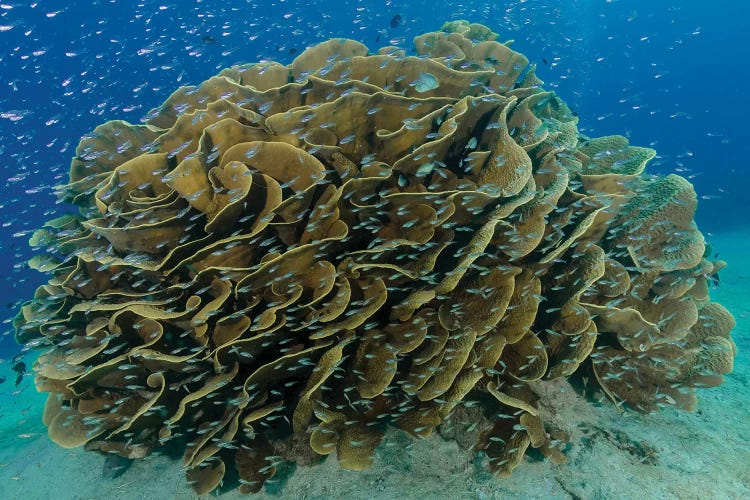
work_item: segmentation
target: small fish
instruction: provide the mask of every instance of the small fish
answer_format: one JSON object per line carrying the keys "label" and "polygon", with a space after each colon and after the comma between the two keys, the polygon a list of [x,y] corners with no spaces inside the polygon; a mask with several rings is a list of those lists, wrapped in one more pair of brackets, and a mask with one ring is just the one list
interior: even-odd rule
{"label": "small fish", "polygon": [[718,274],[713,274],[707,276],[711,288],[718,288],[720,285],[720,279]]}
{"label": "small fish", "polygon": [[390,21],[390,27],[392,28],[396,28],[400,26],[402,24],[403,20],[402,16],[400,14],[394,15]]}
{"label": "small fish", "polygon": [[17,356],[13,359],[12,370],[16,372],[17,374],[22,375],[26,373],[26,366],[24,362],[19,359],[19,356]]}
{"label": "small fish", "polygon": [[206,35],[201,38],[202,42],[208,44],[212,44],[217,42],[217,40],[215,37],[208,35]]}
{"label": "small fish", "polygon": [[114,479],[125,473],[132,464],[134,460],[119,456],[120,455],[108,455],[105,460],[102,471],[102,477],[105,479]]}
{"label": "small fish", "polygon": [[437,78],[430,73],[420,73],[417,80],[413,82],[415,90],[420,93],[428,92],[435,89],[439,86],[439,82]]}

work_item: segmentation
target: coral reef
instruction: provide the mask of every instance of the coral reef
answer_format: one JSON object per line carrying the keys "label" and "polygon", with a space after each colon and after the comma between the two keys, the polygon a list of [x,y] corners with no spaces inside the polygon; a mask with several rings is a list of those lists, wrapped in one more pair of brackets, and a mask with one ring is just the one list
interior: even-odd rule
{"label": "coral reef", "polygon": [[578,134],[577,119],[555,94],[545,91],[530,62],[486,27],[459,20],[415,39],[416,57],[390,46],[373,53],[356,40],[334,39],[308,49],[287,66],[271,62],[229,68],[199,86],[180,88],[140,126],[116,120],[103,124],[80,142],[61,196],[80,210],[49,222],[32,236],[31,244],[46,249],[29,264],[52,276],[16,316],[17,341],[44,350],[34,366],[37,390],[50,393],[43,416],[52,440],[64,447],[79,447],[136,459],[172,444],[182,450],[188,480],[199,494],[234,485],[244,492],[257,492],[283,460],[312,464],[316,456],[335,453],[342,468],[367,469],[387,426],[395,426],[416,437],[427,437],[455,411],[483,416],[475,446],[486,453],[493,473],[508,476],[530,447],[560,462],[565,432],[546,430],[534,385],[589,369],[614,403],[646,412],[668,405],[693,409],[696,388],[718,385],[733,366],[732,315],[708,298],[709,283],[724,263],[709,261],[702,236],[692,220],[697,199],[691,184],[679,176],[651,177],[642,173],[654,150],[631,146],[623,136],[587,138]]}

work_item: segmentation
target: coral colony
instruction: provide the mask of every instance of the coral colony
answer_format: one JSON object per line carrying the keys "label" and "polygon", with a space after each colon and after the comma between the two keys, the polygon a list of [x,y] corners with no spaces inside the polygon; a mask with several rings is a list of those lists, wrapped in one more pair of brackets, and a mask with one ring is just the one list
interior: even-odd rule
{"label": "coral colony", "polygon": [[43,350],[33,369],[38,390],[49,394],[43,417],[53,442],[136,459],[170,446],[181,451],[188,481],[199,494],[233,486],[244,492],[257,492],[283,460],[309,465],[334,452],[342,468],[367,469],[388,426],[425,438],[458,412],[483,421],[474,444],[497,475],[508,476],[531,446],[558,463],[565,460],[565,427],[542,411],[544,389],[559,379],[586,372],[617,405],[648,413],[666,405],[694,409],[696,388],[719,385],[733,364],[732,315],[708,298],[709,283],[724,263],[713,261],[692,219],[697,199],[690,182],[676,175],[653,177],[642,173],[654,150],[632,146],[621,136],[589,138],[578,133],[577,118],[555,94],[544,90],[530,62],[485,26],[458,21],[415,39],[417,57],[391,46],[372,53],[358,41],[336,38],[305,50],[288,66],[270,62],[228,68],[197,87],[180,88],[140,126],[111,120],[81,141],[60,197],[78,206],[79,214],[56,218],[32,235],[31,244],[45,249],[29,263],[52,277],[16,317],[17,341]]}

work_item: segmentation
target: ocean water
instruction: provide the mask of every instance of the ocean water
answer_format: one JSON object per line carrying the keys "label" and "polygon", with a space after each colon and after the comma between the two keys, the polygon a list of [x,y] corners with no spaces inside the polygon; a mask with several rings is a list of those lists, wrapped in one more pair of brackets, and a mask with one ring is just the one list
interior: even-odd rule
{"label": "ocean water", "polygon": [[485,2],[368,0],[123,2],[97,1],[0,2],[0,183],[0,263],[5,291],[0,342],[0,498],[194,498],[199,495],[325,498],[749,498],[750,482],[748,263],[747,97],[750,4],[736,2],[590,0]]}

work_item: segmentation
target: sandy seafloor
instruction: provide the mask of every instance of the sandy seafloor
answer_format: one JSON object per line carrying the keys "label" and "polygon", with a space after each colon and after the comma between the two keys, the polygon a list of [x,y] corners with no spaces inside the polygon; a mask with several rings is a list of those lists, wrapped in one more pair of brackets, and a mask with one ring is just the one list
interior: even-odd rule
{"label": "sandy seafloor", "polygon": [[[316,467],[300,467],[293,473],[268,482],[265,492],[249,497],[230,491],[219,498],[344,498],[348,499],[517,498],[701,498],[750,498],[750,291],[750,263],[745,252],[750,236],[750,228],[725,234],[710,235],[706,237],[729,265],[721,274],[721,287],[711,290],[711,297],[732,311],[738,323],[732,335],[739,349],[734,371],[721,387],[699,391],[699,410],[695,413],[666,410],[658,414],[621,413],[606,400],[601,404],[585,399],[565,382],[557,387],[549,403],[571,433],[571,445],[567,452],[568,464],[557,465],[527,457],[508,480],[492,477],[470,452],[460,450],[456,442],[435,438],[413,442],[403,432],[391,431],[378,448],[373,467],[362,474],[340,469],[333,455]],[[35,393],[30,375],[22,384],[20,393],[13,394],[8,362],[0,366],[0,375],[8,376],[0,391],[0,499],[197,499],[187,484],[179,463],[157,454],[136,462],[120,478],[104,480],[102,476],[104,457],[78,449],[62,450],[50,441],[40,420],[45,396]]]}

